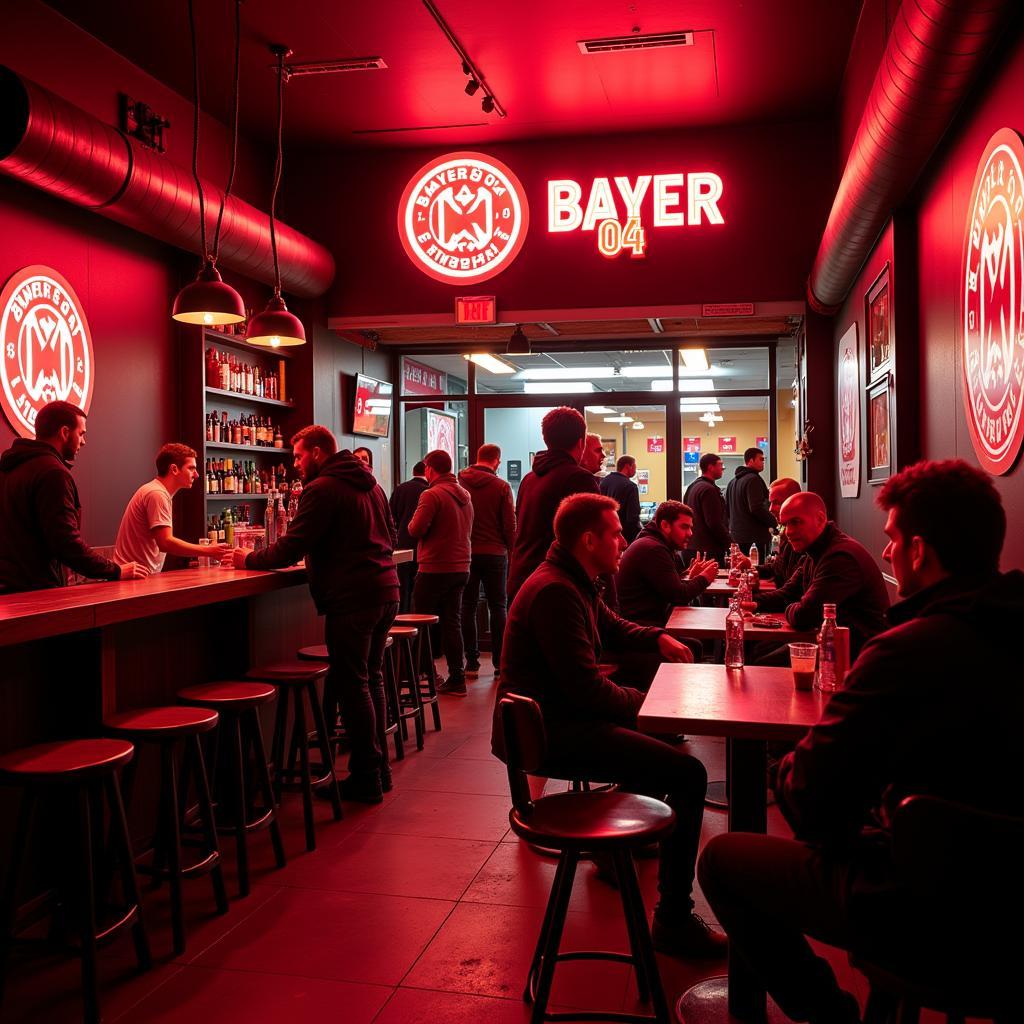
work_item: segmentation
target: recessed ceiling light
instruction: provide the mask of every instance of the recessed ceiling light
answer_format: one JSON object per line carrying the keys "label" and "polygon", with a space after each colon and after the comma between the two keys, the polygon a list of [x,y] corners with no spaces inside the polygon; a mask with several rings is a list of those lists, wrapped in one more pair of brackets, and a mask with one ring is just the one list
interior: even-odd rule
{"label": "recessed ceiling light", "polygon": [[691,372],[709,372],[709,366],[707,355],[704,349],[697,348],[695,349],[681,349],[680,354],[684,367]]}
{"label": "recessed ceiling light", "polygon": [[594,385],[588,381],[560,381],[558,382],[528,382],[524,384],[524,393],[529,394],[585,393],[594,392]]}
{"label": "recessed ceiling light", "polygon": [[464,354],[465,359],[472,362],[493,374],[511,374],[516,372],[516,368],[506,361],[495,355],[488,353],[475,353],[473,354]]}

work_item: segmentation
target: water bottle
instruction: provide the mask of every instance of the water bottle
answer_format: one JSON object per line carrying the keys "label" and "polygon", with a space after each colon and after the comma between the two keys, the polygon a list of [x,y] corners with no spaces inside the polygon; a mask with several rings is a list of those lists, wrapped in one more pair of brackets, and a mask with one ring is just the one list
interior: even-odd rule
{"label": "water bottle", "polygon": [[725,666],[730,669],[742,668],[744,664],[744,619],[738,600],[734,598],[730,604],[730,608],[726,620],[726,639]]}
{"label": "water bottle", "polygon": [[750,584],[748,575],[745,573],[741,573],[738,582],[735,598],[740,607],[741,613],[743,612],[743,604],[753,600],[752,591]]}
{"label": "water bottle", "polygon": [[749,551],[749,559],[752,568],[756,570],[759,563],[759,550],[756,543],[752,542]]}
{"label": "water bottle", "polygon": [[740,572],[738,562],[740,551],[737,543],[733,542],[730,547],[729,554],[729,574],[728,581],[731,586],[737,585]]}
{"label": "water bottle", "polygon": [[818,635],[819,656],[818,661],[818,675],[815,686],[821,691],[828,693],[837,691],[840,687],[836,662],[836,604],[827,602],[823,607],[824,619]]}

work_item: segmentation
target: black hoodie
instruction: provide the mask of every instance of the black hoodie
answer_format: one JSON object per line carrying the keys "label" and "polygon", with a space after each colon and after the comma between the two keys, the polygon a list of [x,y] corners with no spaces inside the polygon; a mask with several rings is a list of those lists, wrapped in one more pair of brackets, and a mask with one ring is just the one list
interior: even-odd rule
{"label": "black hoodie", "polygon": [[305,556],[311,594],[320,613],[349,611],[399,601],[398,577],[392,556],[397,536],[388,501],[369,468],[346,449],[329,457],[302,491],[296,515],[286,534],[270,547],[247,556],[246,569],[277,569],[292,565]]}
{"label": "black hoodie", "polygon": [[119,579],[119,568],[116,563],[95,553],[81,538],[81,506],[76,485],[68,465],[53,446],[44,442],[18,438],[0,458],[0,594],[65,586],[67,581],[65,566],[86,577],[107,580]]}
{"label": "black hoodie", "polygon": [[739,545],[743,554],[748,554],[751,543],[757,543],[761,560],[765,560],[770,544],[770,530],[778,525],[775,516],[770,512],[768,487],[757,471],[751,467],[744,465],[736,469],[734,478],[729,484],[726,491],[726,500],[729,526],[733,540]]}

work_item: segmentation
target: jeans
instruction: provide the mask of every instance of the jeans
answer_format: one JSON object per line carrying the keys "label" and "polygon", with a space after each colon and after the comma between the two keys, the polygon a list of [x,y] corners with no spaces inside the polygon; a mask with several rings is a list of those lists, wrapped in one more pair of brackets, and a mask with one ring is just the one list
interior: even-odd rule
{"label": "jeans", "polygon": [[462,632],[467,660],[479,660],[479,652],[477,625],[477,609],[481,583],[489,612],[493,661],[495,669],[499,669],[503,634],[506,622],[506,591],[507,559],[505,555],[487,554],[473,554],[469,577],[462,601]]}
{"label": "jeans", "polygon": [[413,593],[413,608],[416,613],[438,615],[443,650],[447,661],[449,676],[457,679],[464,676],[464,654],[461,619],[462,596],[470,573],[426,573],[420,570],[416,577]]}
{"label": "jeans", "polygon": [[384,652],[388,633],[397,612],[397,602],[346,612],[327,612],[325,618],[325,638],[330,660],[325,696],[330,723],[335,700],[339,705],[351,747],[349,769],[352,774],[375,772],[387,768],[386,727],[386,706],[382,672]]}
{"label": "jeans", "polygon": [[400,591],[399,612],[404,614],[412,611],[412,595],[414,583],[418,567],[416,560],[410,562],[397,564]]}

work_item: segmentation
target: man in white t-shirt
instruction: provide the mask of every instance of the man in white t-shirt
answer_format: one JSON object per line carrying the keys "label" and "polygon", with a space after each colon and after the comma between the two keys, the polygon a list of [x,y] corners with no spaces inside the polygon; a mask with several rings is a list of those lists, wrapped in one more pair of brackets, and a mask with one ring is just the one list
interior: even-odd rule
{"label": "man in white t-shirt", "polygon": [[172,533],[172,499],[177,492],[191,487],[199,475],[196,465],[196,452],[188,446],[173,443],[162,446],[156,458],[157,476],[139,488],[128,503],[117,534],[114,557],[118,563],[134,561],[146,566],[151,573],[161,572],[167,553],[187,558],[206,556],[219,559],[232,549],[227,544],[199,545],[180,540]]}

